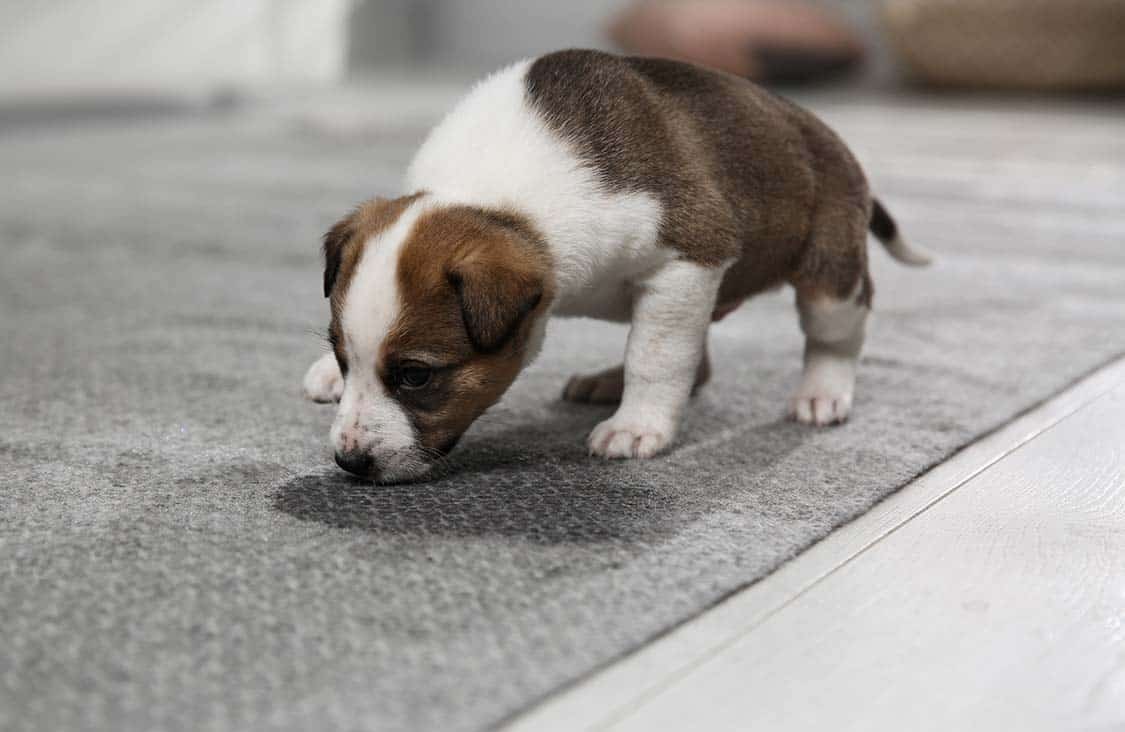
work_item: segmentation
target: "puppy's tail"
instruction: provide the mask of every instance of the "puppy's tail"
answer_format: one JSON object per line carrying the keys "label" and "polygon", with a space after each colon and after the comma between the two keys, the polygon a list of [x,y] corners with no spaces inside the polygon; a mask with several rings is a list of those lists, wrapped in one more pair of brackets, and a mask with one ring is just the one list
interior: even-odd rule
{"label": "puppy's tail", "polygon": [[897,225],[894,220],[878,200],[873,198],[873,206],[869,229],[893,258],[902,263],[911,266],[926,266],[932,263],[932,258],[926,253],[907,244],[899,234]]}

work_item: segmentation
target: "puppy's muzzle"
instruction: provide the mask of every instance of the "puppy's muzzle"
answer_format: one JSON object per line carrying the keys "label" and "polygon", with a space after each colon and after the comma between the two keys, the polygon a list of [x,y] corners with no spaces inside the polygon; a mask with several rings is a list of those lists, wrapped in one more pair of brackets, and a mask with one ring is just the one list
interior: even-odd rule
{"label": "puppy's muzzle", "polygon": [[374,458],[368,453],[362,451],[355,450],[344,452],[336,451],[335,456],[335,462],[344,470],[362,478],[371,479],[377,479],[378,472]]}

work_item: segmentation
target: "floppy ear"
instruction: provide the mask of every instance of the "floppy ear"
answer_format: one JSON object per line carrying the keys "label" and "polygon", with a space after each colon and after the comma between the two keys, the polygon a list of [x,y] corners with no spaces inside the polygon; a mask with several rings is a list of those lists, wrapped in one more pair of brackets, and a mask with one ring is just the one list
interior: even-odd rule
{"label": "floppy ear", "polygon": [[336,223],[323,237],[323,250],[325,265],[323,279],[324,297],[329,297],[339,273],[345,247],[354,234],[355,213],[353,212]]}
{"label": "floppy ear", "polygon": [[521,253],[508,251],[507,246],[499,251],[477,252],[466,257],[447,270],[447,277],[457,294],[465,327],[474,348],[484,354],[497,351],[513,338],[527,315],[536,309],[544,295],[544,277],[536,262]]}

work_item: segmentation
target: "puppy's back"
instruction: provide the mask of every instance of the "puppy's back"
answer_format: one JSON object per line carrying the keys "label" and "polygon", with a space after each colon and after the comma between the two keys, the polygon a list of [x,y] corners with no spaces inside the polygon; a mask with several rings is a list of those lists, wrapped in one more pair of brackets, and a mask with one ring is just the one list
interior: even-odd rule
{"label": "puppy's back", "polygon": [[[535,59],[527,73],[528,99],[555,131],[576,147],[609,187],[650,192],[663,204],[662,241],[694,260],[711,265],[730,258],[745,260],[740,270],[753,275],[746,289],[751,292],[779,283],[802,257],[819,191],[831,190],[834,198],[846,192],[865,208],[867,192],[862,173],[842,142],[814,116],[742,78],[672,60],[616,56],[596,51],[568,50]],[[825,177],[833,178],[832,185],[824,186]]]}
{"label": "puppy's back", "polygon": [[[736,258],[752,281],[743,283],[748,293],[782,282],[804,253],[820,192],[851,196],[860,207],[866,207],[866,186],[858,166],[836,136],[809,113],[742,78],[671,60],[618,56],[596,51],[568,49],[516,64],[486,79],[436,128],[411,167],[408,183],[414,190],[441,187],[452,195],[494,205],[522,201],[547,213],[534,217],[550,236],[551,220],[573,210],[588,215],[579,201],[538,199],[579,193],[586,185],[559,185],[574,174],[574,163],[593,173],[597,188],[610,195],[605,202],[625,200],[635,194],[659,203],[658,244],[679,250],[683,256],[709,266]],[[567,222],[556,229],[574,232],[580,222]],[[615,216],[608,210],[598,214],[607,219]]]}

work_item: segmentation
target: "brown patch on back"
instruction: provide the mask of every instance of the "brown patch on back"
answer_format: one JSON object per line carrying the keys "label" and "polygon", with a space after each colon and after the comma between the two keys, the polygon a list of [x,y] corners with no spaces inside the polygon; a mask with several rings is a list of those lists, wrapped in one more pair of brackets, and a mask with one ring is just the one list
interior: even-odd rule
{"label": "brown patch on back", "polygon": [[550,258],[541,238],[526,219],[510,213],[463,206],[437,209],[421,216],[401,252],[397,271],[402,310],[383,344],[379,360],[385,384],[393,390],[395,365],[412,359],[438,366],[427,389],[391,391],[410,416],[424,448],[445,453],[475,419],[499,399],[521,370],[534,319],[543,316],[554,292]]}
{"label": "brown patch on back", "polygon": [[542,56],[530,66],[526,83],[530,101],[556,133],[570,142],[610,189],[649,192],[663,204],[662,243],[707,266],[735,259],[722,284],[717,303],[720,307],[797,278],[851,290],[864,263],[868,191],[858,164],[835,134],[809,113],[742,78],[671,60],[621,57],[599,52],[572,50]]}
{"label": "brown patch on back", "polygon": [[642,191],[655,195],[666,212],[659,231],[664,244],[684,251],[692,259],[712,266],[738,255],[740,248],[730,208],[712,175],[705,150],[701,150],[685,113],[657,91],[651,82],[633,68],[627,59],[599,52],[574,50],[548,54],[536,60],[527,71],[526,83],[530,101],[556,133],[574,145],[579,156],[589,162],[605,186],[611,190]]}

